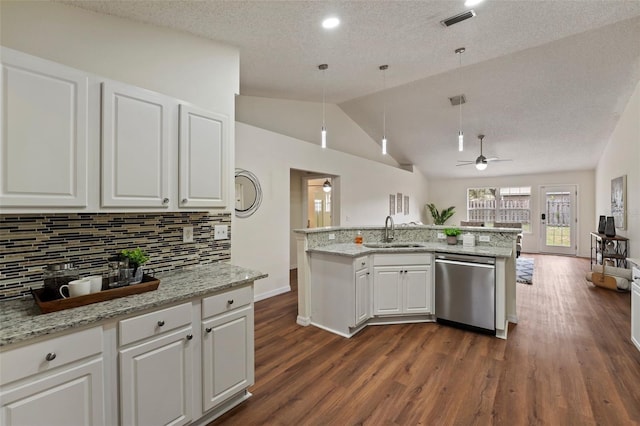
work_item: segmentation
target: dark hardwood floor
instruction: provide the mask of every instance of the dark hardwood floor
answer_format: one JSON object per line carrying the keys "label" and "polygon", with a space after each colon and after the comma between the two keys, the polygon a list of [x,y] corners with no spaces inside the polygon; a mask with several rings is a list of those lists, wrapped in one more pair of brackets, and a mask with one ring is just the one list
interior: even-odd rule
{"label": "dark hardwood floor", "polygon": [[640,424],[640,353],[630,342],[630,294],[593,287],[584,280],[590,261],[580,258],[522,254],[535,259],[533,285],[517,284],[518,324],[510,327],[508,341],[430,323],[424,324],[370,326],[349,340],[311,326],[303,327],[296,325],[297,294],[293,275],[293,292],[255,303],[255,343],[256,383],[251,389],[253,397],[215,421],[212,425],[349,425],[353,424],[386,425],[627,425]]}

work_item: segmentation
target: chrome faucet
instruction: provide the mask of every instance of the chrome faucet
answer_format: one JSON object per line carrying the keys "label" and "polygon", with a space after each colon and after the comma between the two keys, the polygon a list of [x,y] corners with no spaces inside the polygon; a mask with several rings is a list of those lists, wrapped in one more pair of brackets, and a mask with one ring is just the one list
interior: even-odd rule
{"label": "chrome faucet", "polygon": [[[384,242],[386,243],[390,242],[394,239],[395,229],[394,222],[391,216],[387,216],[385,220],[384,238]],[[390,228],[389,225],[389,221],[390,223]]]}

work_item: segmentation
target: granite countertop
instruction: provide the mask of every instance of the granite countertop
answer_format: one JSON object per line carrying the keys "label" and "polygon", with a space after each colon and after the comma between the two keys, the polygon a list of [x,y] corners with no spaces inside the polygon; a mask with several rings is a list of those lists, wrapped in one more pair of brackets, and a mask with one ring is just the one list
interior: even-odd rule
{"label": "granite countertop", "polygon": [[47,314],[41,314],[34,300],[30,298],[0,302],[0,347],[37,337],[126,315],[152,308],[211,294],[229,288],[246,284],[258,279],[265,278],[267,274],[224,263],[218,263],[191,267],[159,274],[160,284],[157,290]]}
{"label": "granite countertop", "polygon": [[402,242],[409,244],[419,244],[421,247],[410,247],[396,248],[392,247],[378,248],[374,248],[366,247],[366,244],[344,243],[339,243],[308,249],[306,252],[331,254],[350,257],[354,257],[378,253],[411,253],[440,252],[462,254],[491,256],[494,257],[512,257],[513,251],[511,248],[486,246],[465,247],[460,244],[454,245],[438,242]]}

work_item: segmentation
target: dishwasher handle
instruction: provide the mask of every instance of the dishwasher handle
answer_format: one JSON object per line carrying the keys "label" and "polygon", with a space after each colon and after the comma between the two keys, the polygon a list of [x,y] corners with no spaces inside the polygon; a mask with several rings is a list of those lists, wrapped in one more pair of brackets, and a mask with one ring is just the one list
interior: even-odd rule
{"label": "dishwasher handle", "polygon": [[486,264],[495,265],[495,257],[476,255],[459,254],[445,253],[436,253],[436,263],[443,260],[448,261],[457,261],[465,263],[480,264]]}
{"label": "dishwasher handle", "polygon": [[436,259],[436,263],[455,265],[465,266],[470,267],[477,267],[482,268],[495,269],[495,264],[478,263],[463,261],[443,259]]}

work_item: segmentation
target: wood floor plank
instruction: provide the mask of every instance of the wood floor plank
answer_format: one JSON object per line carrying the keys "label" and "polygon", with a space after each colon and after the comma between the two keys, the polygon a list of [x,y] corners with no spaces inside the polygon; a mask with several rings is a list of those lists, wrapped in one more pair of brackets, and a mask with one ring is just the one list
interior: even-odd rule
{"label": "wood floor plank", "polygon": [[519,323],[510,327],[508,341],[432,323],[376,326],[369,327],[349,340],[313,327],[302,327],[296,324],[297,294],[294,273],[291,280],[292,292],[255,303],[256,383],[251,389],[252,398],[215,421],[211,425],[495,425],[640,425],[640,353],[630,342],[630,294],[594,287],[583,278],[590,268],[589,261],[581,258],[522,254],[535,260],[533,285],[517,284],[517,303]]}

